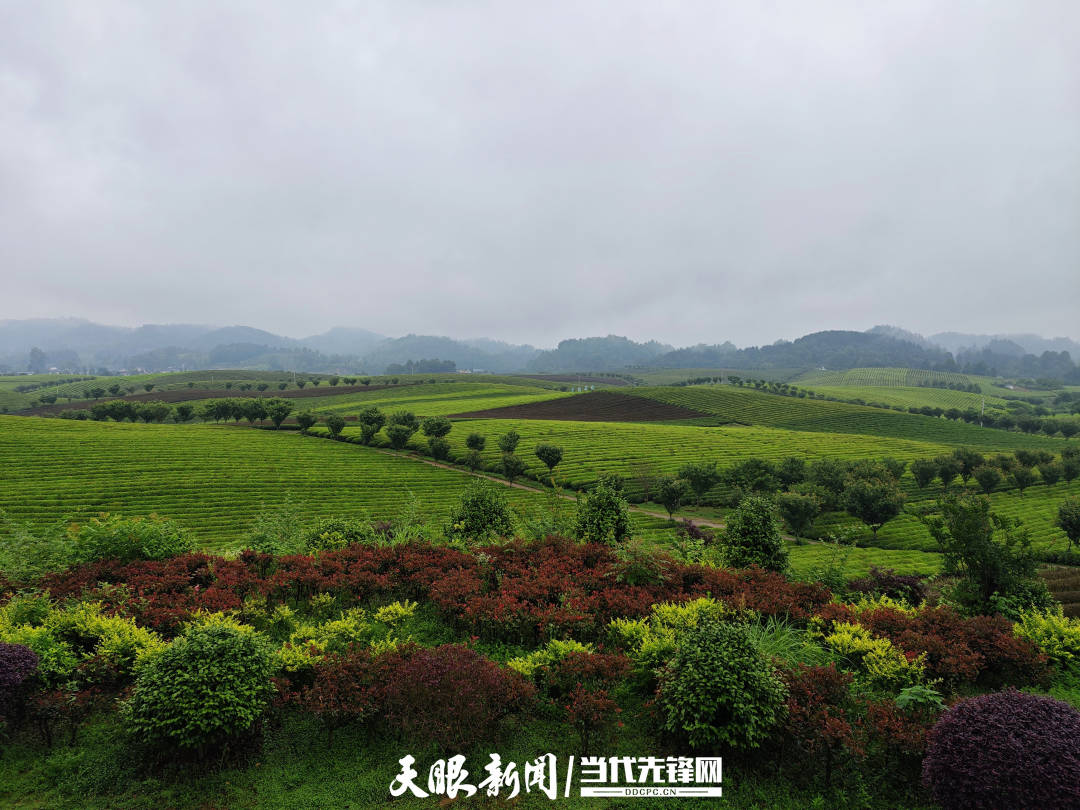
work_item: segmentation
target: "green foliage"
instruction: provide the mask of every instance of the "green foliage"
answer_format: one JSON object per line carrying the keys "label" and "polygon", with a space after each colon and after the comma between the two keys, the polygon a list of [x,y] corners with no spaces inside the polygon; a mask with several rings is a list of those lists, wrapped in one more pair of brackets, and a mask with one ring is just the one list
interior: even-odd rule
{"label": "green foliage", "polygon": [[995,489],[999,486],[1003,479],[1003,477],[999,469],[993,466],[987,465],[983,465],[973,469],[973,477],[985,494],[989,495]]}
{"label": "green foliage", "polygon": [[396,450],[400,450],[405,448],[414,433],[416,429],[406,424],[398,423],[391,423],[386,428],[386,434],[392,448]]}
{"label": "green foliage", "polygon": [[325,418],[325,423],[329,432],[332,437],[337,437],[345,426],[345,419],[339,415],[335,414],[331,414]]}
{"label": "green foliage", "polygon": [[520,440],[520,434],[515,430],[512,429],[498,438],[498,446],[501,452],[505,454],[510,454],[514,453]]}
{"label": "green foliage", "polygon": [[450,420],[443,417],[434,416],[424,419],[421,426],[422,432],[430,438],[442,438],[451,432],[452,424]]}
{"label": "green foliage", "polygon": [[857,624],[837,622],[823,639],[826,646],[850,665],[858,667],[870,687],[890,691],[896,691],[923,681],[925,674],[925,653],[911,661],[886,638],[875,637],[865,628]]}
{"label": "green foliage", "polygon": [[939,473],[938,465],[931,459],[920,458],[911,462],[910,469],[913,476],[918,486],[922,489],[927,488],[933,480]]}
{"label": "green foliage", "polygon": [[951,596],[965,609],[977,613],[999,613],[1002,606],[999,600],[1019,599],[1015,607],[1020,609],[1044,606],[1049,598],[1044,586],[1035,579],[1037,563],[1030,549],[1030,539],[1017,520],[993,513],[987,496],[965,493],[958,496],[949,496],[939,503],[940,514],[924,516],[923,521],[939,545],[944,556],[944,568],[947,573],[962,577]]}
{"label": "green foliage", "polygon": [[[369,522],[337,517],[338,518],[323,518],[304,528],[299,532],[300,545],[308,553],[323,550],[333,550],[345,548],[355,543],[374,543],[374,532]],[[291,536],[292,528],[291,522],[285,532],[286,536]]]}
{"label": "green foliage", "polygon": [[243,548],[251,549],[261,553],[277,555],[297,553],[304,547],[303,533],[304,529],[303,517],[293,504],[291,496],[287,495],[279,508],[271,510],[264,509],[259,512],[250,531],[242,540]]}
{"label": "green foliage", "polygon": [[511,483],[525,472],[526,466],[522,460],[512,453],[508,452],[503,454],[501,461],[501,467],[503,474],[506,478]]}
{"label": "green foliage", "polygon": [[705,621],[688,632],[661,676],[656,701],[665,730],[682,737],[695,749],[729,746],[738,749],[754,749],[763,743],[783,716],[786,696],[786,689],[769,660],[754,644],[747,629],[741,625],[716,621]]}
{"label": "green foliage", "polygon": [[370,443],[373,438],[382,428],[386,422],[386,418],[380,409],[374,406],[369,406],[360,412],[358,419],[361,429],[361,442],[366,445]]}
{"label": "green foliage", "polygon": [[486,438],[482,435],[476,432],[470,432],[466,439],[466,446],[468,450],[477,452],[478,453],[484,450],[486,443]]}
{"label": "green foliage", "polygon": [[28,583],[35,581],[46,573],[64,570],[74,562],[73,547],[65,528],[58,525],[47,526],[36,532],[27,526],[14,523],[0,509],[0,523],[4,530],[3,542],[0,542],[0,573],[13,582]]}
{"label": "green foliage", "polygon": [[610,479],[602,478],[595,487],[585,494],[584,498],[579,498],[574,531],[576,537],[586,542],[615,544],[629,537],[631,528],[629,506],[619,487]]}
{"label": "green foliage", "polygon": [[857,477],[848,479],[844,494],[844,505],[849,514],[862,520],[872,531],[875,536],[882,525],[898,515],[903,507],[904,495],[892,479],[873,477]]}
{"label": "green foliage", "polygon": [[546,465],[550,474],[562,459],[563,453],[562,448],[556,445],[548,443],[540,443],[536,447],[534,452],[538,459]]}
{"label": "green foliage", "polygon": [[294,404],[287,400],[274,398],[266,401],[265,406],[266,415],[271,421],[277,430],[294,408]]}
{"label": "green foliage", "polygon": [[657,500],[669,514],[669,520],[677,510],[678,511],[689,492],[689,485],[682,479],[671,476],[665,476],[658,481],[656,486],[657,494]]}
{"label": "green foliage", "polygon": [[793,492],[782,492],[776,498],[776,506],[781,517],[787,527],[797,539],[804,535],[811,527],[814,521],[822,510],[822,502],[818,497],[812,494],[804,494]]}
{"label": "green foliage", "polygon": [[720,481],[721,477],[715,461],[711,462],[691,462],[683,465],[678,472],[678,477],[686,482],[695,495],[695,502],[700,504],[702,497],[714,486]]}
{"label": "green foliage", "polygon": [[593,653],[593,646],[570,639],[564,640],[552,639],[543,646],[525,655],[507,661],[507,666],[511,669],[530,679],[535,679],[543,669],[551,667],[573,653]]}
{"label": "green foliage", "polygon": [[1080,543],[1080,499],[1074,496],[1064,500],[1058,508],[1056,525],[1064,532],[1068,540],[1068,545],[1070,552],[1073,545]]}
{"label": "green foliage", "polygon": [[1060,606],[1053,610],[1029,610],[1021,612],[1014,628],[1016,635],[1031,641],[1041,648],[1056,665],[1062,668],[1077,668],[1080,672],[1080,619],[1065,617]]}
{"label": "green foliage", "polygon": [[648,617],[638,619],[622,618],[611,620],[608,627],[609,636],[614,646],[625,650],[633,662],[636,671],[646,685],[654,686],[661,669],[668,664],[678,647],[680,641],[686,634],[704,621],[733,619],[737,617],[746,618],[723,603],[708,597],[701,597],[690,602],[654,604]]}
{"label": "green foliage", "polygon": [[176,523],[156,516],[127,518],[104,513],[82,524],[73,524],[68,530],[75,560],[82,562],[111,559],[124,561],[165,559],[194,550],[196,544],[194,536]]}
{"label": "green foliage", "polygon": [[148,745],[187,752],[205,760],[245,740],[255,733],[273,695],[271,649],[268,641],[250,628],[226,619],[212,617],[188,627],[184,634],[159,653],[148,658],[140,669],[132,696],[124,708],[125,725],[136,739]]}
{"label": "green foliage", "polygon": [[313,413],[308,410],[297,415],[297,422],[301,430],[305,432],[315,425],[319,418]]}
{"label": "green foliage", "polygon": [[475,480],[462,495],[458,504],[451,512],[449,525],[444,532],[451,538],[475,541],[484,541],[496,536],[510,536],[513,531],[510,510],[503,492],[487,481]]}
{"label": "green foliage", "polygon": [[769,570],[784,571],[788,564],[788,556],[777,523],[775,508],[772,502],[765,497],[746,497],[728,517],[726,526],[719,536],[718,543],[721,555],[728,566],[740,568],[756,565]]}
{"label": "green foliage", "polygon": [[419,429],[420,425],[418,419],[412,411],[403,409],[392,412],[387,419],[387,426],[401,425],[408,427],[414,432]]}

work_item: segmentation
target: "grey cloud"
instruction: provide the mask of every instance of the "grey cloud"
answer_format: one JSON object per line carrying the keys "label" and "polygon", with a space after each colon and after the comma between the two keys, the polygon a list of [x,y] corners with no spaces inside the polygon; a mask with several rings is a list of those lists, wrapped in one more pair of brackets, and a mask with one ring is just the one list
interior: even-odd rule
{"label": "grey cloud", "polygon": [[78,315],[116,323],[180,321],[242,323],[300,336],[343,323],[387,333],[485,334],[548,346],[560,337],[611,332],[672,342],[765,342],[823,328],[864,328],[884,321],[923,331],[1076,333],[1080,286],[1080,6],[1067,0],[927,2],[553,2],[214,3],[0,2],[0,260],[5,280],[0,317]]}

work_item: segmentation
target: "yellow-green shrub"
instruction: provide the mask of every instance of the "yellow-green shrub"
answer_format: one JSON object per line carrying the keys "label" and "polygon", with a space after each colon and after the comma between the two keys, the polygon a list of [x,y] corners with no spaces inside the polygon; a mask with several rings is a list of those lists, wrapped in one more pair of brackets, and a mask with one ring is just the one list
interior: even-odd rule
{"label": "yellow-green shrub", "polygon": [[546,645],[532,652],[525,656],[509,660],[506,666],[529,678],[533,678],[539,670],[557,663],[572,653],[579,652],[590,653],[594,650],[591,644],[578,642],[572,639],[564,640],[549,640]]}
{"label": "yellow-green shrub", "polygon": [[887,639],[873,636],[867,629],[857,624],[838,622],[823,639],[824,643],[837,654],[843,657],[852,665],[861,667],[869,684],[882,689],[897,690],[922,682],[925,674],[925,653],[911,661]]}
{"label": "yellow-green shrub", "polygon": [[1028,639],[1039,647],[1059,666],[1080,665],[1080,619],[1064,617],[1062,609],[1059,605],[1055,612],[1026,611],[1020,614],[1020,619],[1014,626],[1014,632],[1017,636]]}

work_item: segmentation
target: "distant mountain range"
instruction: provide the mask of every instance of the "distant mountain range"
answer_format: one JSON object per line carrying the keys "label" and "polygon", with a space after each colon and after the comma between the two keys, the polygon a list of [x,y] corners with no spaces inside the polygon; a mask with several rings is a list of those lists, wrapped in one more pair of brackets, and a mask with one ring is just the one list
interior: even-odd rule
{"label": "distant mountain range", "polygon": [[678,348],[655,341],[641,343],[615,335],[562,340],[555,349],[545,350],[484,338],[465,340],[414,334],[392,338],[362,328],[334,327],[321,334],[297,339],[246,326],[146,325],[134,328],[103,325],[79,319],[0,320],[0,372],[36,371],[164,371],[203,368],[243,368],[280,370],[382,373],[389,367],[444,368],[450,363],[459,370],[538,373],[599,371],[631,373],[642,368],[800,369],[822,367],[836,369],[870,366],[897,366],[1074,380],[1078,372],[1073,358],[1080,358],[1080,343],[1068,338],[1045,338],[1035,335],[980,335],[945,332],[926,337],[892,326],[878,326],[864,332],[835,330],[812,333],[796,340],[740,349],[730,342]]}

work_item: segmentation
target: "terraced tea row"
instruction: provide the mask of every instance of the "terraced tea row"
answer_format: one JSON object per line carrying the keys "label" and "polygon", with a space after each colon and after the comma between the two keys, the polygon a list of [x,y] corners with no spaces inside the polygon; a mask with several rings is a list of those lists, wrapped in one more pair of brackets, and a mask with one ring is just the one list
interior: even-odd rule
{"label": "terraced tea row", "polygon": [[703,386],[637,388],[632,394],[682,406],[718,417],[731,422],[800,431],[815,431],[895,438],[958,446],[962,445],[985,450],[1009,450],[1026,447],[1058,450],[1064,444],[1061,440],[981,427],[960,422],[856,405],[769,394],[729,385],[701,385]]}
{"label": "terraced tea row", "polygon": [[[991,497],[992,507],[996,513],[1021,520],[1031,536],[1033,547],[1042,550],[1064,551],[1067,543],[1065,533],[1054,525],[1059,504],[1067,497],[1080,495],[1080,479],[1071,483],[1060,482],[1050,486],[1040,484],[1027,488],[1022,496],[1014,490],[994,493]],[[835,513],[819,520],[815,528],[822,533],[844,526],[850,526],[858,529],[866,542],[873,542],[876,547],[884,549],[918,550],[932,552],[937,550],[938,546],[921,522],[911,514],[904,514],[886,524],[878,533],[876,541],[871,541],[870,532],[852,518]],[[921,501],[911,499],[908,505],[917,506]],[[921,503],[930,503],[926,498]]]}
{"label": "terraced tea row", "polygon": [[[335,515],[389,519],[399,516],[415,495],[424,520],[443,521],[468,481],[465,475],[356,446],[304,437],[292,432],[276,432],[214,426],[184,426],[73,422],[0,416],[0,457],[5,462],[0,482],[0,505],[13,520],[42,527],[67,515],[87,516],[103,510],[134,514],[160,513],[191,527],[211,548],[232,548],[260,510],[279,506],[287,496],[306,516]],[[540,502],[542,496],[514,489],[510,500],[521,507]]]}
{"label": "terraced tea row", "polygon": [[[485,465],[497,465],[501,455],[496,439],[513,428],[521,437],[517,453],[526,464],[529,475],[546,477],[546,468],[533,453],[537,443],[553,443],[563,448],[563,459],[556,469],[556,479],[576,486],[591,483],[601,474],[617,474],[623,476],[632,495],[641,493],[640,476],[674,473],[689,461],[717,461],[722,468],[749,457],[776,459],[795,454],[809,459],[830,456],[849,458],[873,458],[889,456],[906,459],[936,455],[946,451],[944,446],[893,439],[790,431],[750,427],[701,427],[677,425],[494,419],[457,421],[448,437],[453,458],[463,458],[468,434],[476,431],[488,440],[482,456]],[[413,436],[409,446],[421,450],[426,440],[420,433]],[[359,427],[347,426],[343,434],[348,438],[359,437]],[[314,428],[316,432],[325,433],[325,428]]]}
{"label": "terraced tea row", "polygon": [[946,409],[955,408],[961,410],[972,408],[978,411],[983,407],[1004,408],[1007,402],[999,397],[955,390],[925,387],[830,386],[812,385],[800,386],[829,397],[850,401],[858,399],[868,404],[878,404],[905,408],[920,407],[936,407]]}
{"label": "terraced tea row", "polygon": [[306,401],[299,407],[323,414],[335,413],[351,416],[370,406],[378,407],[387,413],[401,409],[413,411],[419,417],[448,415],[467,410],[477,410],[524,404],[569,397],[573,395],[537,385],[492,384],[485,383],[445,383],[413,385],[367,392],[361,390],[343,395],[333,395],[328,391],[326,396]]}

